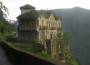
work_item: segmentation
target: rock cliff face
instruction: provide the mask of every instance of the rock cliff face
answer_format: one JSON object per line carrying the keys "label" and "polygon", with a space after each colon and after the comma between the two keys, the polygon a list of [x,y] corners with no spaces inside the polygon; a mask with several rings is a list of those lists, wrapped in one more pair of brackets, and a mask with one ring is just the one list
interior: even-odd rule
{"label": "rock cliff face", "polygon": [[57,15],[62,17],[62,22],[63,20],[62,24],[63,22],[63,27],[65,32],[69,32],[70,33],[71,39],[70,41],[71,45],[69,46],[71,46],[71,50],[74,55],[79,58],[80,61],[82,65],[90,65],[90,50],[89,52],[90,46],[90,39],[89,41],[90,35],[90,10],[82,9],[84,8],[74,7],[76,8],[66,9],[57,9],[52,11],[55,12]]}

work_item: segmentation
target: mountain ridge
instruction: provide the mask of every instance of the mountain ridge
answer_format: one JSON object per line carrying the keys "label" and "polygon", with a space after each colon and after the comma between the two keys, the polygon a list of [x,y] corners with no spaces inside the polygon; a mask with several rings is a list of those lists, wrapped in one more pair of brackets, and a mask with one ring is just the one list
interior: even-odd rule
{"label": "mountain ridge", "polygon": [[68,8],[63,8],[51,9],[54,10],[65,10],[76,9],[81,9],[86,10],[90,10],[90,9],[87,9],[82,7],[74,6],[76,7]]}
{"label": "mountain ridge", "polygon": [[79,61],[80,59],[81,65],[90,65],[90,54],[89,50],[90,44],[89,45],[90,41],[89,39],[90,37],[90,10],[79,7],[73,7],[75,8],[65,9],[58,9],[52,10],[57,16],[61,16],[62,18],[63,28],[65,32],[69,32],[71,36],[70,43],[71,47],[70,45],[71,49],[71,51],[77,58],[78,56]]}

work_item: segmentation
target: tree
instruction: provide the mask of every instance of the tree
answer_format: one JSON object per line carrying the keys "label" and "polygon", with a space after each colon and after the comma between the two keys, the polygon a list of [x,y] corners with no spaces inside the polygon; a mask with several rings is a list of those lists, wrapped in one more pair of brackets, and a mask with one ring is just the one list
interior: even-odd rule
{"label": "tree", "polygon": [[8,15],[9,13],[8,12],[8,8],[4,5],[2,4],[4,3],[0,2],[0,9],[3,11],[7,12]]}
{"label": "tree", "polygon": [[[11,34],[12,29],[11,31],[11,26],[8,21],[7,22],[4,16],[4,13],[7,12],[8,13],[8,11],[7,7],[5,7],[2,3],[1,1],[0,3],[0,39],[6,38],[4,37],[8,35],[9,34]],[[7,14],[7,15],[8,15],[8,14]]]}
{"label": "tree", "polygon": [[66,56],[69,50],[69,37],[68,33],[64,32],[59,32],[57,36],[57,40],[59,45],[60,45],[60,56],[63,58],[61,59],[65,59]]}

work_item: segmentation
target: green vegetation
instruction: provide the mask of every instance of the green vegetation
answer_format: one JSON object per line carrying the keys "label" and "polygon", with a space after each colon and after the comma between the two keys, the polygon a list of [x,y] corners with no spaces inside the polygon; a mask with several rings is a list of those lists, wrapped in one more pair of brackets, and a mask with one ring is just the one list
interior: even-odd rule
{"label": "green vegetation", "polygon": [[74,56],[71,54],[69,53],[71,52],[69,52],[66,57],[65,57],[67,62],[71,65],[80,65],[80,61]]}
{"label": "green vegetation", "polygon": [[53,11],[59,16],[62,16],[63,18],[63,26],[64,26],[63,30],[70,33],[72,37],[70,40],[70,43],[72,44],[70,44],[72,49],[71,50],[73,54],[74,52],[74,55],[79,55],[77,57],[80,59],[81,63],[81,65],[90,65],[90,17],[89,19],[90,15],[90,10],[79,7],[73,7],[75,8],[67,9],[57,9]]}
{"label": "green vegetation", "polygon": [[34,10],[29,13],[26,13],[21,15],[17,17],[19,21],[23,21],[21,20],[25,21],[24,20],[26,21],[27,20],[31,21],[35,21],[38,16],[38,15],[37,11]]}
{"label": "green vegetation", "polygon": [[44,52],[42,49],[38,48],[33,48],[35,47],[31,48],[27,47],[29,48],[25,48],[25,49],[27,52],[31,52],[41,56],[45,58],[50,58],[50,55]]}
{"label": "green vegetation", "polygon": [[58,38],[59,42],[61,45],[60,52],[60,56],[62,56],[62,59],[67,60],[65,61],[71,65],[80,65],[80,63],[78,59],[74,56],[71,54],[69,47],[69,38],[70,38],[68,34],[69,33],[63,32],[62,32],[58,34]]}
{"label": "green vegetation", "polygon": [[[78,60],[78,59],[71,55],[73,54],[70,53],[69,46],[69,35],[67,33],[63,32],[62,32],[58,34],[57,42],[60,46],[60,57],[63,57],[61,58],[65,60],[71,65],[80,65],[79,61]],[[3,13],[2,6],[0,9],[0,40],[6,39],[8,37],[13,37],[14,34],[12,30],[13,30],[12,27],[9,22],[7,22],[5,18],[3,16],[4,14]],[[50,55],[45,52],[44,50],[45,50],[43,46],[44,45],[39,44],[35,42],[32,42],[30,46],[32,47],[19,47],[22,49],[28,52],[31,52],[42,56],[46,58],[50,58]],[[37,19],[38,13],[35,11],[30,12],[33,14],[27,13],[22,15],[17,18],[21,20],[26,18],[27,19],[31,19],[33,22],[35,19],[36,17]],[[11,41],[14,40],[14,43],[17,39],[10,38],[12,39],[10,39]],[[32,18],[29,17],[30,15],[31,17]],[[4,9],[5,10],[6,12],[6,9]],[[5,6],[3,7],[5,8]],[[26,44],[26,41],[25,42]]]}
{"label": "green vegetation", "polygon": [[8,43],[12,43],[14,47],[19,48],[27,52],[33,53],[38,55],[42,57],[50,59],[50,55],[45,52],[44,49],[43,45],[42,45],[38,43],[32,42],[34,43],[29,42],[25,42],[24,40],[24,44],[22,41],[20,44],[20,41],[15,43],[16,42],[11,42],[11,41]]}
{"label": "green vegetation", "polygon": [[20,48],[28,52],[36,54],[42,57],[50,59],[51,56],[43,51],[42,49],[33,47],[32,48],[28,47],[24,47],[26,48]]}
{"label": "green vegetation", "polygon": [[3,10],[4,11],[8,13],[8,9],[1,3],[3,2],[0,2],[1,7],[0,8],[0,40],[5,39],[8,35],[12,34],[12,29],[11,24],[7,21],[6,20],[4,16]]}
{"label": "green vegetation", "polygon": [[58,39],[57,41],[59,42],[56,42],[60,44],[60,56],[64,57],[62,58],[64,59],[66,58],[64,58],[66,54],[69,49],[69,42],[67,41],[69,41],[68,37],[69,37],[67,33],[65,32],[60,32],[59,34],[58,32],[57,38],[58,36],[57,40]]}
{"label": "green vegetation", "polygon": [[30,47],[25,48],[25,50],[31,52],[35,53],[39,53],[43,51],[44,50],[43,46],[39,44],[36,44],[32,43],[35,44]]}
{"label": "green vegetation", "polygon": [[38,55],[44,56],[42,57],[49,58],[50,60],[50,55],[45,52],[42,52]]}

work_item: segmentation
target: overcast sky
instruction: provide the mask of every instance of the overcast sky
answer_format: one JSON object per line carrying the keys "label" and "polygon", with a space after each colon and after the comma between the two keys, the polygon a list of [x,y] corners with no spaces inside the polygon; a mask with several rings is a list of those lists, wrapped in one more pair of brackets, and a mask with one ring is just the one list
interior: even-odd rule
{"label": "overcast sky", "polygon": [[10,15],[9,16],[10,19],[15,20],[16,20],[16,17],[20,14],[20,10],[19,7],[23,5],[28,4],[32,5],[36,7],[36,9],[51,9],[64,8],[70,8],[78,6],[81,7],[88,9],[90,9],[90,0],[1,0],[0,1],[4,2],[2,3],[7,6],[9,10]]}

